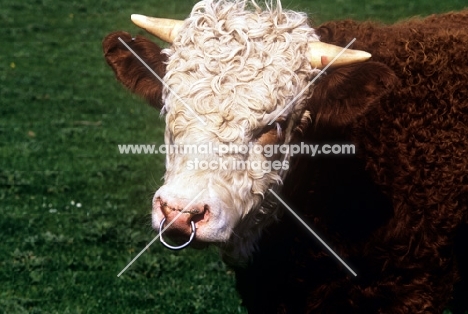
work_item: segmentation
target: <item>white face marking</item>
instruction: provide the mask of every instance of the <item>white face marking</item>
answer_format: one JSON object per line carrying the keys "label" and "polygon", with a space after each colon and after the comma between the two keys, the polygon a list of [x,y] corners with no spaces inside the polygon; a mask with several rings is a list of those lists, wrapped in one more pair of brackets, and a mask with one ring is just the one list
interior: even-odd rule
{"label": "white face marking", "polygon": [[[173,92],[166,89],[164,96],[166,118],[165,145],[210,144],[214,146],[223,144],[252,145],[257,143],[281,141],[282,137],[276,135],[276,125],[269,129],[267,125],[279,112],[288,107],[278,119],[296,124],[304,110],[304,103],[307,93],[289,104],[306,86],[310,79],[319,72],[311,68],[305,56],[308,41],[318,41],[313,29],[307,25],[307,18],[303,13],[283,12],[280,7],[262,12],[259,7],[254,6],[255,12],[246,10],[244,2],[202,1],[195,6],[182,31],[176,39],[171,48],[164,51],[168,56],[167,73],[164,80]],[[215,242],[234,241],[233,229],[239,237],[248,237],[255,224],[248,214],[258,208],[268,188],[281,181],[277,170],[267,171],[261,169],[235,170],[231,163],[217,169],[189,169],[194,160],[212,163],[220,158],[224,160],[262,164],[269,161],[262,153],[239,154],[229,152],[222,154],[167,154],[165,184],[156,192],[153,208],[153,224],[156,229],[163,216],[161,201],[168,206],[164,208],[181,208],[203,189],[206,189],[195,206],[210,213],[197,222],[197,240]],[[194,113],[206,121],[206,126],[195,117]],[[193,112],[187,109],[189,105]]]}

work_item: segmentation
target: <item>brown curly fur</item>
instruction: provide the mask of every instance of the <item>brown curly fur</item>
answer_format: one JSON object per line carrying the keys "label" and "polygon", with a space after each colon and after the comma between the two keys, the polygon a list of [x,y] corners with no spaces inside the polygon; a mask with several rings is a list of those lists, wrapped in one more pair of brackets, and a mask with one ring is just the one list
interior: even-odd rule
{"label": "brown curly fur", "polygon": [[[342,21],[325,23],[317,28],[322,41],[344,46],[356,36],[353,48],[372,52],[371,62],[347,66],[330,71],[317,83],[310,100],[311,121],[303,120],[297,135],[300,140],[317,143],[352,142],[357,145],[358,156],[320,156],[312,159],[302,156],[292,160],[292,170],[285,182],[282,195],[310,224],[358,273],[357,277],[350,275],[296,220],[285,213],[280,223],[265,231],[250,266],[236,269],[238,289],[250,313],[440,313],[452,295],[454,286],[462,274],[466,277],[467,253],[468,171],[468,10],[406,21],[389,26],[368,22]],[[154,106],[160,107],[161,86],[118,40],[119,36],[142,56],[148,56],[146,62],[162,76],[165,70],[159,47],[143,37],[132,40],[128,33],[118,32],[108,36],[103,43],[106,58],[121,82],[131,90],[143,96]],[[466,282],[460,291],[468,292]],[[458,291],[464,302],[467,296]]]}
{"label": "brown curly fur", "polygon": [[[359,275],[355,278],[340,267],[336,261],[286,214],[281,224],[272,227],[266,233],[250,268],[237,270],[238,288],[250,313],[441,313],[452,294],[454,284],[459,278],[459,270],[467,260],[466,242],[461,244],[461,260],[454,259],[454,242],[457,238],[458,227],[466,223],[468,206],[468,11],[405,21],[389,26],[368,22],[342,21],[326,23],[317,28],[322,41],[344,46],[356,36],[355,48],[372,53],[372,63],[346,67],[330,73],[316,87],[309,108],[314,118],[310,126],[303,126],[305,139],[315,142],[354,142],[360,158],[340,157],[301,158],[294,161],[295,169],[288,177],[282,195],[352,266]],[[372,96],[379,87],[384,89],[394,85],[389,93],[381,92],[376,105],[372,105]],[[387,69],[374,61],[388,66],[398,79],[393,80]],[[356,120],[349,125],[354,111]]]}

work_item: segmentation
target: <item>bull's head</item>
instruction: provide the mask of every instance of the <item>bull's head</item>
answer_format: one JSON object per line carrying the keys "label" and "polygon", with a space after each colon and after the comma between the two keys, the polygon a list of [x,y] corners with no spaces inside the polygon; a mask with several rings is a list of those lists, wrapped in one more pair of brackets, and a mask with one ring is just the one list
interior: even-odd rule
{"label": "bull's head", "polygon": [[[361,62],[371,57],[367,52],[347,50],[333,65],[335,70],[319,79],[312,87],[307,86],[342,48],[321,43],[314,29],[308,26],[306,14],[282,10],[279,2],[276,7],[263,10],[252,1],[253,12],[247,9],[246,1],[219,1],[207,0],[196,4],[188,20],[178,22],[135,15],[131,18],[136,24],[171,44],[170,48],[161,51],[157,45],[142,37],[132,39],[128,33],[120,32],[109,35],[103,43],[107,61],[113,68],[118,79],[131,90],[143,96],[153,105],[162,108],[166,120],[165,145],[195,145],[219,149],[211,154],[196,152],[173,152],[167,154],[164,184],[154,195],[152,216],[154,229],[160,229],[164,217],[168,223],[178,217],[167,231],[175,237],[189,238],[194,224],[196,228],[196,242],[219,243],[244,256],[251,248],[262,227],[276,218],[275,207],[261,205],[269,188],[280,185],[288,167],[288,158],[280,154],[266,156],[254,145],[281,144],[292,142],[296,130],[306,128],[320,117],[329,124],[342,125],[363,114],[385,89],[380,68],[374,64]],[[163,79],[164,85],[120,42],[119,37]]]}

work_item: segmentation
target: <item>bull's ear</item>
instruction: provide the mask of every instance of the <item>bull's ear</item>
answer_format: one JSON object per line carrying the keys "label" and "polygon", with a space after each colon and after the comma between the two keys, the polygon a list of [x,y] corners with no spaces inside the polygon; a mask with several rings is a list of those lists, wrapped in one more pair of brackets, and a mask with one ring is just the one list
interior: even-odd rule
{"label": "bull's ear", "polygon": [[119,39],[120,37],[161,79],[165,74],[165,64],[166,56],[161,54],[161,48],[157,45],[144,37],[138,36],[132,39],[131,35],[125,32],[116,32],[108,35],[103,41],[103,50],[107,62],[113,69],[118,80],[131,91],[143,97],[153,106],[160,109],[162,106],[161,95],[162,97],[162,84],[155,75],[144,66],[141,62]]}
{"label": "bull's ear", "polygon": [[321,78],[315,87],[308,107],[311,114],[311,119],[316,127],[324,126],[329,127],[340,127],[348,125],[365,114],[393,89],[394,89],[397,83],[397,78],[393,71],[387,66],[381,63],[375,62],[366,62],[344,66],[336,69]]}

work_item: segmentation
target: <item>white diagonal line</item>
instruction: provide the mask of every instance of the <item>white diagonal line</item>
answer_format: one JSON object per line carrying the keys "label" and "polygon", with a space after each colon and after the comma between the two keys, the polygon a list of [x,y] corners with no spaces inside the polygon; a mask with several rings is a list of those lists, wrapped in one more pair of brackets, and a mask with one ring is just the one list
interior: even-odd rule
{"label": "white diagonal line", "polygon": [[172,90],[146,63],[137,55],[135,51],[130,48],[119,36],[118,38],[125,46],[151,73],[169,90],[186,108],[195,115],[195,116],[202,124],[207,125],[207,124],[190,106],[177,95],[177,93]]}
{"label": "white diagonal line", "polygon": [[287,106],[278,113],[268,124],[269,125],[270,125],[275,122],[278,117],[286,110],[304,93],[331,65],[343,54],[345,50],[349,48],[356,39],[357,38],[353,38],[340,52],[337,56],[334,57],[330,63],[326,65],[316,77],[310,82],[307,85],[300,93],[289,102]]}
{"label": "white diagonal line", "polygon": [[170,223],[168,223],[166,227],[158,233],[158,235],[132,260],[117,276],[118,277],[119,277],[137,260],[154,242],[159,238],[161,234],[165,231],[174,223],[176,219],[180,217],[180,215],[184,213],[193,203],[205,190],[204,188],[198,195],[194,197],[190,203],[186,205],[182,211],[178,214],[176,216]]}
{"label": "white diagonal line", "polygon": [[316,233],[298,216],[281,198],[271,189],[268,190],[287,208],[303,225],[304,225],[329,251],[331,253],[355,276],[357,276],[357,274],[339,257]]}

